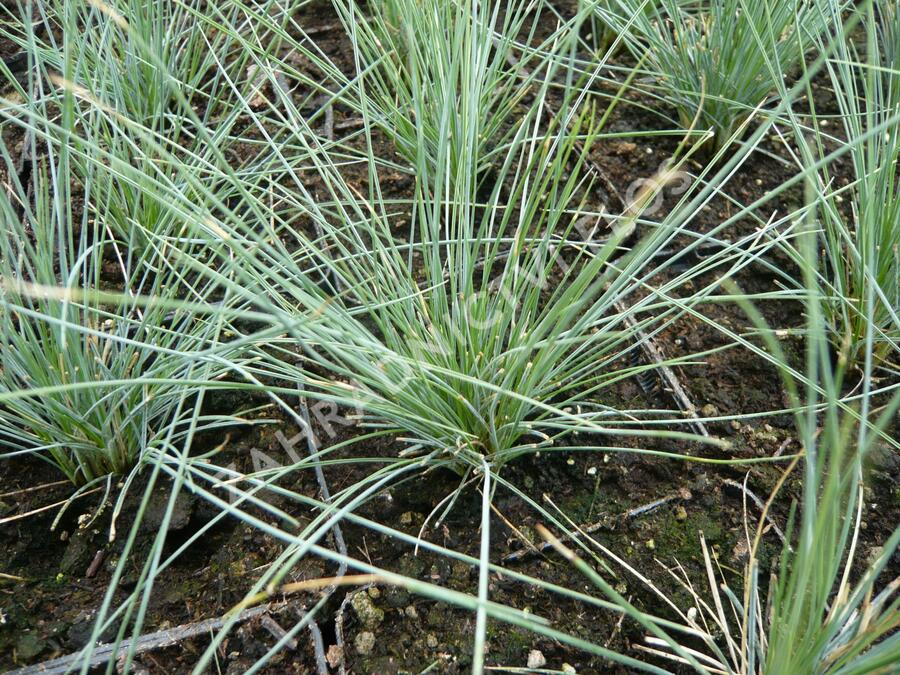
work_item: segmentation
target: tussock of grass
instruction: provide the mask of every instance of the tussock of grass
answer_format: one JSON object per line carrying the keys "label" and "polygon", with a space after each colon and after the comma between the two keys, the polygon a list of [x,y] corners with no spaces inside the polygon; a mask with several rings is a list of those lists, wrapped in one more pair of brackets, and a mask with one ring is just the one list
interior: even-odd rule
{"label": "tussock of grass", "polygon": [[[9,234],[0,241],[0,333],[4,342],[0,355],[0,433],[9,455],[31,453],[53,462],[75,485],[83,485],[111,474],[125,475],[138,464],[148,446],[180,445],[189,429],[178,422],[201,402],[202,382],[211,384],[231,371],[225,346],[221,322],[176,307],[184,290],[178,273],[154,250],[132,255],[98,226],[101,222],[110,227],[114,212],[91,209],[88,203],[60,212],[56,207],[89,193],[94,180],[109,180],[108,175],[93,175],[74,195],[65,179],[70,177],[62,162],[51,166],[39,164],[36,198],[23,219],[8,200],[0,200],[0,206]],[[104,275],[122,279],[126,294],[103,292],[113,285]],[[200,418],[207,427],[226,419]],[[79,227],[74,232],[69,223],[78,213]],[[57,185],[62,192],[51,194],[50,185]],[[223,359],[210,367],[214,353]],[[197,287],[194,295],[202,298],[204,289]]]}
{"label": "tussock of grass", "polygon": [[[852,168],[851,182],[846,186],[834,180],[832,166],[826,162],[809,180],[808,199],[822,230],[822,256],[819,280],[830,296],[825,312],[836,352],[849,362],[860,365],[865,359],[867,333],[874,330],[873,356],[896,371],[900,336],[900,199],[897,162],[900,157],[900,57],[900,3],[888,0],[859,10],[864,24],[865,43],[858,46],[851,40],[840,42],[828,67],[839,111],[837,121],[813,109],[807,128],[799,117],[792,119],[796,136],[805,140],[799,147],[801,165],[812,165],[832,155],[847,155]],[[833,130],[838,124],[841,129],[839,138]]]}
{"label": "tussock of grass", "polygon": [[832,26],[832,8],[839,10],[841,3],[836,0],[686,0],[611,0],[608,7],[597,8],[602,20],[622,34],[629,49],[645,64],[649,75],[657,79],[660,99],[675,106],[684,129],[713,130],[713,151],[724,148],[739,131],[744,121],[760,106],[770,102],[779,89],[783,77],[797,73],[803,64],[804,56],[816,46],[816,40],[830,33]]}
{"label": "tussock of grass", "polygon": [[[337,0],[334,4],[354,46],[357,67],[366,85],[365,110],[374,123],[386,131],[401,154],[418,168],[424,161],[431,175],[441,172],[452,182],[475,179],[494,162],[502,163],[506,145],[515,134],[517,116],[534,86],[552,73],[558,73],[587,13],[583,12],[540,39],[540,45],[523,52],[520,46],[533,44],[538,28],[553,19],[540,0],[449,2],[438,0],[387,0],[362,8],[353,0]],[[480,163],[471,171],[472,152]]]}
{"label": "tussock of grass", "polygon": [[[17,153],[2,145],[8,184],[0,196],[0,439],[6,455],[34,453],[52,461],[80,488],[120,473],[147,479],[133,523],[121,537],[122,549],[82,658],[87,664],[102,633],[116,626],[116,642],[143,634],[154,589],[167,567],[225,518],[237,518],[283,544],[282,552],[251,581],[241,608],[298,586],[283,586],[297,563],[310,554],[335,563],[348,580],[375,579],[474,613],[473,672],[485,669],[488,621],[505,622],[631,669],[663,673],[667,657],[703,673],[869,673],[899,660],[896,587],[883,574],[900,541],[898,529],[873,561],[860,562],[865,460],[875,443],[899,446],[886,432],[900,403],[894,382],[874,380],[875,363],[885,364],[897,343],[896,134],[898,111],[896,72],[897,2],[888,0],[860,9],[869,38],[864,52],[828,37],[843,19],[839,0],[586,1],[537,41],[541,18],[561,16],[544,2],[390,0],[363,8],[351,0],[334,0],[351,47],[355,73],[328,59],[298,25],[308,3],[44,3],[41,19],[58,30],[10,33],[37,66],[0,109],[3,121],[35,140],[28,162],[33,188],[19,182]],[[782,373],[802,447],[787,474],[803,472],[803,493],[765,602],[756,535],[740,591],[719,587],[714,556],[701,546],[710,589],[688,582],[695,608],[680,607],[664,594],[665,617],[634,604],[607,577],[611,560],[655,592],[652,577],[583,534],[567,514],[531,500],[501,469],[520,455],[558,451],[619,451],[714,463],[784,460],[689,456],[662,444],[695,439],[676,410],[619,410],[604,399],[608,387],[649,367],[624,365],[640,334],[656,335],[687,314]],[[674,102],[686,127],[715,131],[714,160],[695,177],[682,147],[620,215],[601,209],[586,161],[596,142],[621,135],[605,127],[611,111],[648,73],[658,80],[649,90]],[[302,429],[311,425],[296,397],[336,404],[364,427],[350,439],[291,455],[292,464],[244,474],[216,463],[223,443],[201,455],[194,437],[243,420],[203,414],[209,390],[239,386],[265,395]],[[477,558],[361,515],[360,507],[438,465],[461,474],[426,519],[433,524],[481,489]],[[520,499],[548,525],[543,535],[607,597],[555,585],[492,562],[492,503],[500,491]],[[617,653],[593,637],[566,634],[540,615],[496,602],[489,575],[499,573],[590,609],[622,615],[651,634],[647,652]],[[691,228],[776,124],[791,124],[799,143],[797,175],[751,205],[728,201],[735,212],[701,236]],[[336,528],[343,522],[478,568],[477,593],[464,593],[396,573],[348,551]],[[609,64],[583,61],[581,32],[590,16],[609,23],[648,69],[619,80],[602,115],[595,106]],[[805,364],[791,363],[752,305],[754,299],[803,301],[807,317]],[[827,56],[847,139],[830,137],[799,96]],[[214,506],[216,516],[173,550],[166,525],[185,489]],[[748,296],[730,282],[750,265],[763,265],[792,288]],[[149,499],[165,480],[170,497],[160,526],[139,559],[134,556]],[[329,588],[253,667],[259,669],[324,611]],[[804,182],[811,200],[795,212],[764,216],[759,207]],[[705,310],[709,302],[742,304],[756,330],[718,324]],[[358,481],[329,492],[322,466],[352,462],[372,468]],[[346,449],[395,436],[407,445],[396,457],[347,455]],[[211,668],[237,618],[232,612],[194,667],[197,673]],[[658,192],[677,177],[691,184],[670,209],[650,214]],[[842,154],[852,158],[856,181],[835,187],[828,168]],[[293,473],[313,470],[321,492],[311,496],[285,487]],[[387,197],[385,177],[400,170],[416,176],[409,194]],[[765,256],[777,246],[791,254],[803,278],[794,279]],[[717,251],[680,273],[671,266],[707,242]],[[329,121],[336,111],[358,117],[359,129],[342,138]],[[772,96],[774,107],[741,144],[751,111]],[[835,367],[828,355],[829,331],[848,347]],[[726,229],[749,218],[759,230],[734,240]],[[402,160],[375,155],[385,132]],[[137,566],[133,589],[124,594],[120,581]],[[802,69],[809,48],[818,50],[813,67]],[[782,78],[790,70],[801,78],[790,90]]]}

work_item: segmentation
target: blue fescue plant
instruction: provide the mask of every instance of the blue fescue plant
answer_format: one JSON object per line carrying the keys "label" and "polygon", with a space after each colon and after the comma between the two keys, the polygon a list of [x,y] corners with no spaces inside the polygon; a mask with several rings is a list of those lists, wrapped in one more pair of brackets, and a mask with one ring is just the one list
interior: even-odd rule
{"label": "blue fescue plant", "polygon": [[832,5],[839,10],[843,4],[832,0],[663,0],[653,3],[643,0],[611,0],[608,6],[597,10],[603,21],[621,33],[627,45],[656,83],[653,91],[661,100],[673,105],[684,128],[715,133],[711,143],[713,150],[719,150],[734,138],[755,109],[773,100],[785,75],[796,73],[803,64],[804,57],[833,26]]}
{"label": "blue fescue plant", "polygon": [[[28,203],[25,189],[14,200],[0,196],[0,208],[6,226],[0,245],[0,425],[1,457],[31,453],[55,464],[75,485],[83,485],[112,474],[127,475],[150,445],[177,445],[188,429],[177,421],[201,404],[205,381],[211,389],[227,385],[216,380],[229,374],[227,359],[214,363],[214,354],[225,355],[227,347],[222,323],[176,306],[181,297],[197,305],[209,300],[199,284],[188,294],[180,274],[170,266],[165,256],[149,247],[144,253],[129,253],[105,231],[114,215],[91,200],[94,180],[110,180],[110,175],[95,175],[74,189],[65,159],[51,150],[50,161],[35,161],[34,202]],[[228,419],[209,417],[202,424],[213,425]]]}
{"label": "blue fescue plant", "polygon": [[[393,140],[399,153],[416,166],[425,154],[431,172],[446,172],[448,180],[476,179],[494,161],[501,162],[515,130],[514,117],[522,112],[534,85],[550,73],[558,73],[568,51],[576,43],[577,29],[591,13],[585,9],[538,40],[536,36],[541,25],[555,20],[541,0],[494,1],[390,0],[368,4],[365,10],[354,0],[335,0],[334,4],[354,46],[357,68],[366,83],[365,114]],[[472,147],[477,149],[480,164],[472,176],[467,165]],[[439,161],[448,163],[449,170],[436,166]]]}
{"label": "blue fescue plant", "polygon": [[[859,7],[865,38],[862,44],[842,40],[828,66],[839,114],[836,119],[813,108],[807,124],[799,116],[792,118],[793,131],[798,139],[801,166],[820,166],[807,194],[822,230],[821,283],[830,291],[825,313],[837,353],[843,359],[861,365],[868,330],[874,328],[874,359],[897,370],[900,345],[900,194],[898,187],[898,161],[900,154],[900,3],[887,0]],[[848,156],[850,171],[849,181],[839,183],[837,170],[828,159],[838,154]]]}

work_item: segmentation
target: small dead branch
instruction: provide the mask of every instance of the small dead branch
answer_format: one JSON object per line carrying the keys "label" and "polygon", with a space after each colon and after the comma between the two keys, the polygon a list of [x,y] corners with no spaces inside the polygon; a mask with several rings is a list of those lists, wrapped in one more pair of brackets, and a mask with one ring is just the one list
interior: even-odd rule
{"label": "small dead branch", "polygon": [[327,657],[330,664],[338,669],[338,675],[346,675],[347,672],[345,660],[345,654],[344,619],[346,609],[352,598],[357,592],[366,592],[369,587],[374,584],[369,584],[360,587],[359,589],[347,593],[343,599],[335,615],[334,625],[337,645],[332,646],[336,649],[329,648]]}
{"label": "small dead branch", "polygon": [[101,491],[103,487],[99,487],[82,492],[68,499],[60,501],[19,514],[17,514],[0,519],[0,525],[22,519],[59,507],[65,506],[75,500]]}
{"label": "small dead branch", "polygon": [[[692,492],[685,488],[676,493],[631,509],[617,517],[604,519],[578,529],[585,534],[591,534],[604,529],[612,530],[616,520],[627,521],[645,515],[664,505],[677,501],[686,501],[692,499]],[[526,547],[505,556],[502,561],[505,564],[519,561],[536,553],[544,553],[553,548],[553,544],[547,541],[538,545]],[[562,540],[568,541],[569,537],[562,537]]]}
{"label": "small dead branch", "polygon": [[[287,635],[287,631],[273,618],[268,614],[264,614],[260,621],[260,625],[272,635],[277,640],[281,640]],[[285,642],[285,646],[291,651],[296,651],[298,644],[297,639],[291,638]]]}
{"label": "small dead branch", "polygon": [[[303,386],[298,383],[299,396],[301,407],[300,413],[305,425],[307,446],[311,457],[315,457],[320,449],[313,432]],[[328,675],[327,655],[321,631],[314,619],[310,624],[317,667],[319,675]],[[330,503],[331,499],[330,491],[321,465],[317,463],[314,469],[323,502]],[[340,525],[336,522],[333,526],[332,533],[334,544],[339,553],[346,559],[348,551]],[[335,636],[336,646],[341,653],[340,674],[345,672],[343,661],[344,643],[342,631],[335,630]],[[347,563],[343,560],[339,566],[337,574],[338,579],[345,577],[347,569]],[[330,586],[327,592],[330,596],[336,590],[337,584]],[[326,124],[328,124],[329,115],[326,115]],[[330,123],[333,127],[333,116]],[[331,106],[327,109],[331,112]]]}
{"label": "small dead branch", "polygon": [[329,671],[322,633],[317,623],[314,618],[309,624],[309,627],[312,638],[318,675],[329,675]]}
{"label": "small dead branch", "polygon": [[783,532],[779,527],[767,510],[765,502],[752,491],[742,483],[729,479],[723,479],[724,484],[741,492],[753,502],[765,516],[765,519],[782,542],[785,542],[785,536]]}
{"label": "small dead branch", "polygon": [[96,553],[85,573],[85,578],[93,578],[99,570],[105,558],[106,554],[105,549],[99,549]]}
{"label": "small dead branch", "polygon": [[[97,667],[119,658],[120,654],[124,654],[133,648],[135,655],[177,645],[186,640],[197,637],[206,636],[211,632],[221,629],[227,621],[225,616],[188,624],[142,636],[138,638],[123,640],[118,646],[107,644],[97,646],[88,663],[91,668]],[[82,665],[82,651],[12,671],[6,675],[62,675]],[[271,604],[242,611],[236,618],[235,623],[241,623],[263,615],[272,610]]]}
{"label": "small dead branch", "polygon": [[637,321],[622,302],[616,302],[614,306],[616,310],[622,317],[629,329],[633,330],[638,339],[638,345],[650,362],[655,364],[665,385],[664,389],[670,394],[680,409],[691,421],[691,425],[698,434],[707,438],[712,437],[705,425],[697,415],[696,408],[675,374],[674,370],[665,364],[665,359],[661,350],[647,333],[640,328]]}
{"label": "small dead branch", "polygon": [[0,493],[0,499],[3,499],[46,489],[57,486],[70,484],[70,481],[66,480],[60,480],[40,485],[16,490],[4,493]]}

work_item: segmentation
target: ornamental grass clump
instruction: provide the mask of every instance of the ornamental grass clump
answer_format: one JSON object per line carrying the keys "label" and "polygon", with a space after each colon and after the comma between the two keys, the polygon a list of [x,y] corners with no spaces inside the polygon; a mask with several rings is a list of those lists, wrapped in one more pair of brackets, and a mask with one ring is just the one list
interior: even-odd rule
{"label": "ornamental grass clump", "polygon": [[[234,52],[235,28],[243,14],[239,2],[222,8],[220,31],[196,31],[192,18],[198,4],[50,3],[8,36],[30,54],[26,78],[8,78],[6,85],[16,93],[0,110],[5,127],[22,133],[24,153],[2,144],[3,160],[9,182],[0,199],[5,230],[0,245],[0,342],[0,432],[5,456],[32,453],[52,462],[76,485],[85,485],[110,474],[124,474],[139,464],[147,448],[179,449],[197,429],[234,422],[227,417],[197,415],[207,389],[229,386],[224,379],[240,356],[225,340],[226,320],[208,317],[207,308],[228,299],[212,285],[175,267],[173,259],[186,254],[205,265],[216,265],[200,237],[184,237],[194,222],[207,234],[217,231],[214,215],[229,196],[223,154],[235,139],[230,132],[240,110],[232,104],[249,82],[228,80],[244,73],[245,61]],[[228,69],[221,69],[218,58],[230,53]]]}
{"label": "ornamental grass clump", "polygon": [[[50,461],[76,485],[84,485],[111,474],[126,474],[137,465],[147,447],[177,447],[189,428],[179,422],[202,404],[204,389],[228,386],[216,381],[229,373],[222,323],[178,306],[184,282],[165,257],[150,250],[134,255],[121,251],[120,244],[106,235],[99,223],[109,223],[111,213],[89,201],[91,181],[82,184],[76,196],[63,178],[70,179],[64,159],[54,164],[36,162],[37,179],[34,203],[19,213],[17,202],[3,195],[0,201],[6,232],[0,243],[0,436],[4,458],[29,453]],[[197,285],[189,295],[193,306],[203,305],[204,287]],[[202,426],[215,426],[229,419],[201,416]]]}
{"label": "ornamental grass clump", "polygon": [[[447,2],[440,0],[387,0],[367,5],[365,13],[355,0],[335,0],[335,6],[352,42],[358,70],[366,81],[367,93],[363,109],[372,122],[387,133],[404,159],[416,165],[425,159],[431,172],[446,170],[448,180],[477,179],[493,161],[501,162],[515,131],[514,116],[529,96],[533,86],[550,72],[557,72],[577,37],[577,28],[590,13],[584,9],[534,45],[536,32],[544,22],[556,21],[539,0],[516,0],[506,3],[489,0],[470,0]],[[480,162],[473,173],[467,165],[474,147]],[[437,166],[438,161],[448,162],[449,170]]]}
{"label": "ornamental grass clump", "polygon": [[[238,282],[231,290],[269,312],[303,353],[303,361],[276,350],[262,351],[255,367],[269,376],[301,383],[306,396],[334,402],[363,423],[403,437],[410,452],[427,454],[462,471],[480,468],[485,460],[498,467],[520,455],[551,447],[556,440],[573,432],[598,435],[645,434],[637,417],[603,405],[603,389],[634,371],[618,361],[639,341],[637,329],[656,331],[714,292],[715,285],[705,285],[676,304],[668,296],[689,278],[722,264],[721,277],[727,277],[734,250],[725,250],[684,275],[651,283],[667,261],[659,252],[676,232],[646,222],[647,237],[636,236],[639,213],[676,174],[675,168],[664,169],[627,212],[607,223],[598,207],[591,208],[591,184],[583,170],[585,157],[602,130],[588,125],[584,91],[572,88],[554,117],[544,115],[550,83],[544,82],[535,94],[535,105],[519,120],[489,190],[472,190],[484,151],[480,133],[470,134],[456,169],[450,168],[450,143],[439,146],[438,162],[432,162],[426,134],[419,133],[415,192],[410,200],[384,199],[378,163],[370,153],[363,161],[368,170],[366,195],[347,179],[298,110],[289,111],[296,133],[290,147],[304,151],[302,170],[286,156],[283,167],[291,189],[277,188],[280,204],[263,233],[251,223],[232,223],[220,245]],[[477,110],[453,109],[477,130],[482,119]],[[683,434],[658,425],[646,435],[660,437]],[[307,187],[309,172],[316,176],[316,192]],[[363,79],[358,84],[360,98],[369,95]],[[690,194],[700,202],[712,189],[701,186],[704,195]],[[690,246],[701,245],[707,235],[698,235]]]}
{"label": "ornamental grass clump", "polygon": [[[198,22],[206,13],[207,2],[149,3],[127,0],[61,2],[53,0],[29,17],[22,6],[21,16],[12,18],[9,38],[30,56],[25,74],[0,72],[0,79],[26,107],[10,112],[25,127],[37,120],[55,120],[64,134],[70,131],[86,142],[81,153],[71,153],[67,160],[74,165],[115,160],[141,166],[125,180],[94,183],[94,194],[112,214],[106,226],[117,229],[112,234],[133,249],[145,246],[150,235],[184,235],[183,223],[153,197],[160,182],[196,202],[207,201],[206,195],[184,179],[185,171],[215,182],[221,200],[229,199],[223,174],[241,167],[227,165],[223,158],[252,155],[235,129],[243,110],[242,102],[260,95],[268,81],[253,64],[250,50],[244,49],[239,36],[253,19],[249,8],[237,0],[217,4],[213,15],[214,27]],[[268,12],[275,2],[266,0],[255,11]],[[275,36],[267,42],[268,49],[276,50],[280,40]]]}
{"label": "ornamental grass clump", "polygon": [[650,92],[675,107],[682,127],[700,132],[713,131],[712,150],[716,152],[738,135],[744,123],[755,110],[773,99],[785,75],[796,73],[803,64],[804,57],[834,25],[831,10],[833,0],[663,0],[653,3],[642,0],[612,0],[607,7],[597,8],[602,20],[621,34],[631,52],[641,61],[642,67],[656,82]]}
{"label": "ornamental grass clump", "polygon": [[[793,117],[794,134],[805,141],[798,145],[803,165],[820,167],[810,182],[808,198],[822,229],[820,281],[830,292],[825,314],[835,348],[840,357],[856,364],[862,363],[867,334],[874,329],[874,359],[896,370],[900,336],[900,190],[898,186],[898,162],[900,151],[900,2],[889,0],[861,8],[865,42],[842,41],[828,67],[839,112],[840,137],[834,133],[832,118],[813,109],[810,124]],[[848,155],[851,172],[849,181],[839,181],[829,158],[837,154]]]}
{"label": "ornamental grass clump", "polygon": [[[897,453],[898,440],[890,435],[900,404],[895,385],[878,389],[873,376],[874,355],[878,348],[872,304],[865,307],[871,323],[860,347],[862,378],[858,395],[846,397],[848,378],[857,379],[845,362],[835,365],[824,318],[830,310],[830,290],[817,275],[817,237],[811,228],[797,247],[806,264],[803,270],[807,322],[805,367],[798,372],[756,309],[747,307],[751,319],[761,328],[773,364],[779,366],[795,416],[799,450],[777,481],[755,524],[746,513],[744,543],[749,554],[742,571],[742,587],[737,587],[724,577],[724,566],[700,535],[708,586],[691,578],[679,564],[669,571],[694,601],[687,609],[662,598],[680,615],[683,631],[702,641],[702,649],[692,652],[702,664],[700,672],[771,675],[786,673],[888,673],[900,660],[900,593],[900,581],[891,574],[891,562],[900,547],[900,527],[891,522],[892,531],[876,546],[865,551],[863,533],[867,516],[871,461],[877,453]],[[788,487],[802,474],[802,487],[792,503],[783,532],[773,514],[775,500],[787,498]],[[652,635],[645,650],[680,663],[682,655],[671,654],[671,644]]]}

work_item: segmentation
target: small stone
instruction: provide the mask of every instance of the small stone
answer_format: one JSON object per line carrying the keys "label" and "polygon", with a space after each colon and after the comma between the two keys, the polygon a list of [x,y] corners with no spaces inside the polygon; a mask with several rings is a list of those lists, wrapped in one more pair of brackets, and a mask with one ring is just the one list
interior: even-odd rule
{"label": "small stone", "polygon": [[592,466],[587,469],[587,475],[591,476],[595,476],[597,473],[597,467],[593,466]]}
{"label": "small stone", "polygon": [[561,667],[561,672],[571,675],[577,675],[577,671],[574,666],[568,663],[563,663]]}
{"label": "small stone", "polygon": [[414,605],[410,605],[405,608],[404,613],[407,617],[414,620],[420,618],[417,610]]}
{"label": "small stone", "polygon": [[354,646],[358,655],[365,656],[371,654],[375,644],[375,636],[372,632],[364,631],[356,635],[354,642]]}
{"label": "small stone", "polygon": [[25,632],[17,639],[15,648],[18,658],[25,661],[31,660],[40,654],[46,646],[46,643],[35,634],[30,632]]}
{"label": "small stone", "polygon": [[533,649],[529,651],[527,662],[527,667],[533,669],[541,668],[545,666],[547,662],[543,654],[540,650]]}
{"label": "small stone", "polygon": [[718,416],[719,412],[715,405],[708,403],[702,407],[700,411],[702,416],[706,418],[712,418]]}
{"label": "small stone", "polygon": [[741,423],[737,420],[731,420],[730,424],[732,429],[736,431],[739,431],[741,427]]}
{"label": "small stone", "polygon": [[384,611],[375,606],[368,594],[359,592],[352,596],[351,604],[359,620],[364,627],[368,629],[376,628],[384,619]]}
{"label": "small stone", "polygon": [[430,648],[435,648],[439,645],[438,639],[433,633],[429,633],[426,637],[426,645]]}
{"label": "small stone", "polygon": [[194,506],[194,499],[186,492],[179,492],[175,499],[174,506],[169,505],[169,490],[155,490],[152,495],[147,507],[142,525],[148,531],[153,531],[160,528],[164,520],[168,517],[168,531],[178,531],[186,527],[190,521]]}
{"label": "small stone", "polygon": [[576,461],[572,458],[568,458],[566,461],[567,465],[572,466],[574,466],[575,462]]}
{"label": "small stone", "polygon": [[675,516],[676,520],[682,522],[687,520],[688,516],[687,512],[684,506],[678,505],[675,510]]}
{"label": "small stone", "polygon": [[326,660],[331,668],[337,668],[343,660],[343,651],[341,647],[335,644],[329,646],[326,655]]}
{"label": "small stone", "polygon": [[392,608],[401,609],[410,604],[410,594],[403,589],[396,586],[387,586],[381,589],[381,598]]}
{"label": "small stone", "polygon": [[401,525],[408,526],[413,523],[413,513],[408,511],[401,514],[399,521]]}
{"label": "small stone", "polygon": [[372,586],[366,590],[369,597],[373,599],[377,599],[381,596],[381,592],[379,588],[375,586]]}
{"label": "small stone", "polygon": [[900,472],[900,453],[898,453],[886,443],[876,444],[869,453],[868,457],[874,467],[888,473],[896,473]]}

